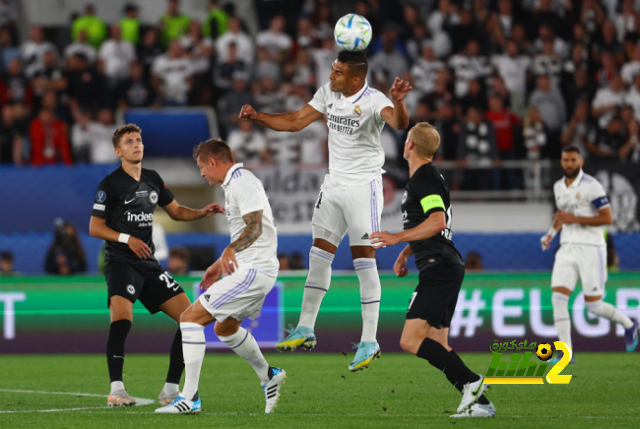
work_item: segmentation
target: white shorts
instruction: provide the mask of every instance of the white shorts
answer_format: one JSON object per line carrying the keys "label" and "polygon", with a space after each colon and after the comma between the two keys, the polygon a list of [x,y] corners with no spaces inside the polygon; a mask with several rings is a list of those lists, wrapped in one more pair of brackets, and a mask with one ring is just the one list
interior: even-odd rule
{"label": "white shorts", "polygon": [[598,296],[604,294],[604,287],[607,280],[607,269],[606,264],[607,256],[606,247],[589,245],[575,244],[562,244],[560,248],[556,253],[552,276],[552,287],[559,286],[563,286],[573,291],[579,277],[581,281],[583,290],[585,296]]}
{"label": "white shorts", "polygon": [[329,175],[327,174],[321,188],[312,219],[312,226],[313,238],[320,238],[338,246],[348,231],[350,246],[370,246],[370,235],[374,232],[380,230],[380,223],[383,206],[382,177],[377,178],[365,185],[351,187],[333,184]]}
{"label": "white shorts", "polygon": [[266,296],[275,285],[276,278],[268,276],[254,269],[240,269],[231,275],[223,278],[214,284],[199,297],[200,304],[219,322],[223,322],[228,316],[240,321],[246,318],[254,319],[260,313]]}

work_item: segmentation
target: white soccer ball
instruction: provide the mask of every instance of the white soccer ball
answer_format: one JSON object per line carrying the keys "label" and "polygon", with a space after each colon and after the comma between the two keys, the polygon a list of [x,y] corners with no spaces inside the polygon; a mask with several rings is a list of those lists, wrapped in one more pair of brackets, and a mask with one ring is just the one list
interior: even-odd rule
{"label": "white soccer ball", "polygon": [[349,51],[360,51],[365,49],[370,43],[372,36],[372,29],[371,25],[363,16],[356,14],[347,14],[338,20],[335,27],[334,36],[337,43],[342,49]]}

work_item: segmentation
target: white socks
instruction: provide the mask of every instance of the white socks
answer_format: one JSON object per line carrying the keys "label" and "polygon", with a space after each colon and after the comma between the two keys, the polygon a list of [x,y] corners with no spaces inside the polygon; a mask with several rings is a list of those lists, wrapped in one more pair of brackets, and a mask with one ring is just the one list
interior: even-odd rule
{"label": "white socks", "polygon": [[360,283],[361,303],[363,327],[361,342],[375,342],[378,324],[381,294],[381,285],[377,270],[376,260],[372,258],[359,258],[354,260],[354,266]]}
{"label": "white socks", "polygon": [[569,296],[558,292],[552,292],[552,299],[554,323],[557,331],[559,340],[565,342],[572,348],[571,337],[571,322],[568,307]]}
{"label": "white socks", "polygon": [[206,347],[206,343],[204,331],[204,326],[195,323],[185,322],[181,322],[180,327],[182,338],[183,355],[185,366],[185,380],[182,392],[182,396],[191,401],[197,393],[200,374],[205,354]]}
{"label": "white socks", "polygon": [[253,368],[264,386],[269,380],[268,372],[269,368],[269,365],[265,359],[254,337],[245,329],[241,327],[235,334],[228,336],[218,336],[220,340],[227,344],[233,351],[248,362]]}
{"label": "white socks", "polygon": [[329,288],[331,277],[331,265],[334,259],[335,255],[314,246],[311,249],[309,255],[309,270],[303,295],[302,309],[298,325],[300,327],[305,327],[313,330],[322,300]]}
{"label": "white socks", "polygon": [[585,305],[588,310],[593,313],[599,316],[603,317],[612,321],[623,325],[627,329],[631,328],[634,325],[630,318],[623,314],[612,305],[601,300],[592,302],[586,302]]}
{"label": "white socks", "polygon": [[111,382],[111,390],[110,394],[112,394],[120,390],[124,390],[124,385],[122,381],[113,381],[115,382]]}

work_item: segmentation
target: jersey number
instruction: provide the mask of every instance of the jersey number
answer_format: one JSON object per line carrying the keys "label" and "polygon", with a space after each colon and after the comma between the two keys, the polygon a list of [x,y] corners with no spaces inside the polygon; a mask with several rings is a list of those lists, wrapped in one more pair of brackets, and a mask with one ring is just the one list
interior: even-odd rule
{"label": "jersey number", "polygon": [[176,292],[179,287],[179,286],[171,276],[166,272],[159,276],[160,280],[164,281],[166,284],[167,288],[172,289]]}
{"label": "jersey number", "polygon": [[414,291],[411,298],[407,311],[408,312],[410,311],[414,301],[416,297],[418,292],[416,291]]}
{"label": "jersey number", "polygon": [[447,217],[446,225],[446,229],[442,230],[441,233],[443,237],[449,240],[451,240],[452,236],[451,225],[452,227],[452,212],[451,207],[449,207],[446,213],[446,219]]}

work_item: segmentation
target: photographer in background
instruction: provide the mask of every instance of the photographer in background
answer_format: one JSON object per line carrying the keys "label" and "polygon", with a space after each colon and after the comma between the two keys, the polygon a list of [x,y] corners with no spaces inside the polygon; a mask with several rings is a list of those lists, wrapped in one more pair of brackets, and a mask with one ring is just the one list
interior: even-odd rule
{"label": "photographer in background", "polygon": [[45,271],[52,274],[67,275],[87,272],[87,265],[85,251],[80,241],[75,227],[71,223],[58,219],[56,222],[55,238],[48,252],[45,262]]}

